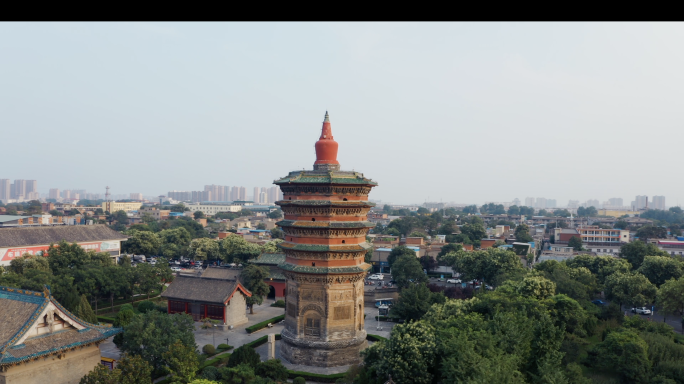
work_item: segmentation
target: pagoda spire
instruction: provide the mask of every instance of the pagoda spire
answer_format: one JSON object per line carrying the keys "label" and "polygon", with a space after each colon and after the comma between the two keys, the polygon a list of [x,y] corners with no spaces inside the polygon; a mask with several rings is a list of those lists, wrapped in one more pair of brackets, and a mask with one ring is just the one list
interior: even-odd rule
{"label": "pagoda spire", "polygon": [[314,170],[339,170],[340,166],[337,160],[338,144],[334,139],[332,134],[331,125],[328,112],[326,111],[322,128],[321,135],[315,144],[316,156],[316,160],[314,164]]}

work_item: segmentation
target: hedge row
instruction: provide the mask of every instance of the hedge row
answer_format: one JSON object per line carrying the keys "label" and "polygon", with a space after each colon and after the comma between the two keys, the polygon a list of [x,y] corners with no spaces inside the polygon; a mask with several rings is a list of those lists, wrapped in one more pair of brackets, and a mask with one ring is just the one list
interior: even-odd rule
{"label": "hedge row", "polygon": [[278,316],[260,323],[258,323],[250,327],[246,328],[247,333],[252,333],[264,328],[268,326],[269,323],[274,324],[283,320],[284,320],[285,316],[286,315],[282,315]]}
{"label": "hedge row", "polygon": [[[249,343],[243,345],[253,348],[256,348],[268,342],[268,335],[265,335]],[[275,334],[275,338],[276,340],[280,340],[281,339],[281,335],[279,334]]]}
{"label": "hedge row", "polygon": [[108,323],[113,324],[113,323],[115,319],[111,317],[99,316],[97,316],[97,320],[100,322],[104,323]]}
{"label": "hedge row", "polygon": [[337,379],[343,378],[346,376],[346,372],[334,374],[326,375],[300,371],[295,371],[287,370],[288,374],[288,378],[293,379],[300,376],[309,381],[319,382],[326,383],[335,383]]}
{"label": "hedge row", "polygon": [[377,342],[382,341],[387,341],[387,339],[381,336],[372,334],[367,334],[366,340]]}

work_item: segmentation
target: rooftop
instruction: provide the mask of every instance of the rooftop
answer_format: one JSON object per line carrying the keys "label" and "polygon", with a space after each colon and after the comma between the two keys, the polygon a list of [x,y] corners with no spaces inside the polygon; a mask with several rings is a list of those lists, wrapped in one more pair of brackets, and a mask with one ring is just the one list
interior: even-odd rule
{"label": "rooftop", "polygon": [[206,276],[206,271],[221,270],[216,268],[209,268],[204,272],[202,276],[194,276],[180,275],[175,278],[166,291],[160,295],[166,298],[187,301],[203,302],[219,304],[223,304],[229,300],[237,290],[242,291],[247,297],[252,295],[237,279],[211,278]]}
{"label": "rooftop", "polygon": [[375,182],[370,179],[365,178],[362,173],[351,171],[305,170],[293,171],[283,178],[274,181],[274,184],[278,185],[283,184],[344,184],[367,185],[376,186],[378,182]]}
{"label": "rooftop", "polygon": [[[85,322],[68,311],[53,299],[47,287],[44,292],[38,292],[0,286],[0,305],[3,309],[0,313],[0,321],[3,325],[0,329],[0,366],[14,365],[59,353],[75,348],[98,342],[119,333],[122,329],[97,325]],[[35,324],[42,321],[47,312],[54,310],[54,317],[64,320],[66,329],[46,333],[38,336],[27,336],[28,332],[33,329]]]}
{"label": "rooftop", "polygon": [[14,247],[38,245],[45,245],[59,242],[63,240],[70,243],[81,242],[115,240],[127,240],[126,236],[102,224],[96,225],[80,225],[58,226],[0,228],[0,247]]}

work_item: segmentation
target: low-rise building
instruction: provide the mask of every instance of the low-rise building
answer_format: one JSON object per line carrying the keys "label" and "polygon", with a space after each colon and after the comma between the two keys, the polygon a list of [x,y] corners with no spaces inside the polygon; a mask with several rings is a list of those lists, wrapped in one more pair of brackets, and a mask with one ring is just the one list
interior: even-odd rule
{"label": "low-rise building", "polygon": [[101,207],[103,211],[113,213],[119,211],[129,212],[132,211],[136,211],[140,209],[142,205],[142,202],[125,202],[108,201],[101,203]]}
{"label": "low-rise building", "polygon": [[572,237],[576,237],[580,238],[587,248],[592,245],[600,246],[605,245],[613,245],[618,246],[622,243],[630,243],[630,234],[628,230],[616,229],[604,229],[597,226],[581,226],[576,229],[570,228],[554,228],[554,237],[555,243],[562,244],[566,244]]}
{"label": "low-rise building", "polygon": [[143,207],[138,210],[141,217],[146,214],[150,215],[152,218],[158,221],[169,219],[168,218],[171,211],[169,210],[163,210],[153,207]]}
{"label": "low-rise building", "polygon": [[0,286],[0,321],[2,325],[0,329],[0,384],[68,384],[77,383],[102,361],[98,344],[120,332],[122,329],[91,324],[83,321],[68,311],[52,297],[46,286],[44,292],[38,292]]}
{"label": "low-rise building", "polygon": [[127,239],[125,235],[111,229],[105,225],[69,225],[65,226],[48,226],[30,227],[0,228],[0,265],[9,265],[12,259],[22,256],[23,254],[40,255],[47,251],[51,244],[56,244],[63,240],[69,243],[76,243],[86,250],[93,250],[99,252],[108,252],[114,260],[118,260],[121,248],[121,242]]}
{"label": "low-rise building", "polygon": [[246,298],[252,295],[240,282],[235,274],[236,271],[220,268],[208,268],[198,275],[177,275],[166,291],[160,295],[168,300],[168,313],[186,313],[191,315],[194,321],[198,321],[204,318],[208,318],[220,321],[222,324],[236,326],[247,322],[246,309]]}

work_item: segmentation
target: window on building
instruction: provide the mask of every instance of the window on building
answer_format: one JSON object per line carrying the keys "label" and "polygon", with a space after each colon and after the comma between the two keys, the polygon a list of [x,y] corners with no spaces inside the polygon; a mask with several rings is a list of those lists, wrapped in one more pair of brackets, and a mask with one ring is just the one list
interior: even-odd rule
{"label": "window on building", "polygon": [[310,336],[320,336],[320,319],[307,318],[306,321],[305,331],[305,335]]}

